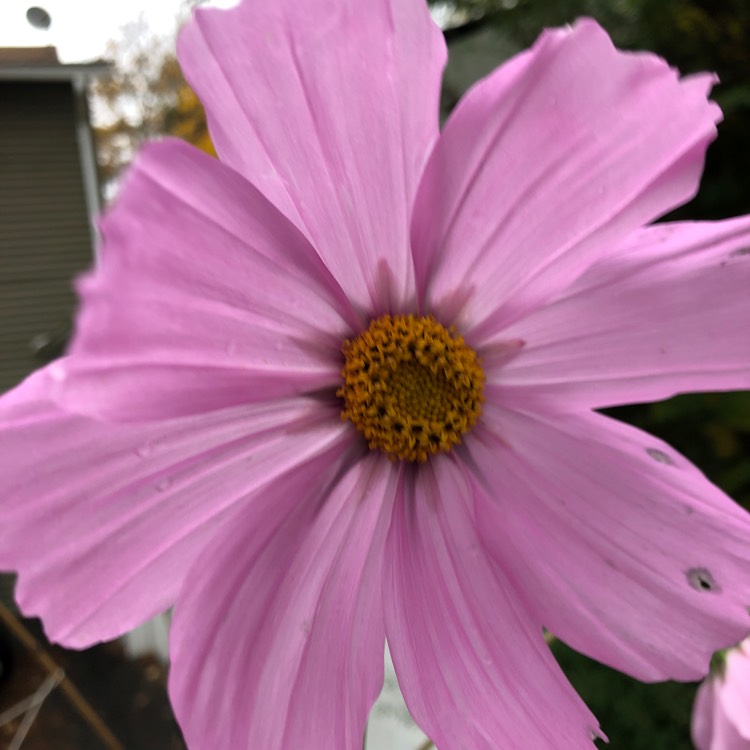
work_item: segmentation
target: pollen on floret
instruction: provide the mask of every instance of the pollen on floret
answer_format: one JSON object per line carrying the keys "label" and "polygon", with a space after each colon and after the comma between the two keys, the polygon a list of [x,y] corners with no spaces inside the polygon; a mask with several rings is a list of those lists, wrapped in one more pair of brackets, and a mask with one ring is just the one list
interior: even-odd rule
{"label": "pollen on floret", "polygon": [[372,321],[367,329],[355,338],[345,341],[342,347],[345,362],[341,372],[344,383],[336,393],[344,402],[342,418],[351,422],[364,436],[372,450],[379,450],[394,460],[425,462],[430,455],[450,451],[476,423],[480,416],[484,399],[484,374],[477,356],[453,327],[447,330],[432,316],[384,315]]}

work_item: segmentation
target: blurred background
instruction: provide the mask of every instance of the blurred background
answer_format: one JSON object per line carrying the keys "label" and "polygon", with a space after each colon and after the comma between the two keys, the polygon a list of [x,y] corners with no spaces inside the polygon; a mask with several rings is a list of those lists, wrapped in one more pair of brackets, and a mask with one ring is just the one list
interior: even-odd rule
{"label": "blurred background", "polygon": [[[76,306],[70,280],[91,264],[97,247],[93,219],[115,194],[122,174],[142,141],[170,133],[214,154],[200,103],[183,79],[174,52],[175,31],[199,2],[192,0],[47,0],[41,4],[4,0],[0,12],[0,208],[0,392],[64,351]],[[700,196],[668,218],[716,219],[750,212],[750,4],[745,0],[502,0],[457,0],[432,3],[433,15],[443,29],[451,52],[442,97],[443,118],[473,82],[533,41],[543,27],[564,24],[584,14],[600,20],[621,48],[654,50],[684,73],[715,70],[722,81],[713,94],[725,113],[717,141],[710,149]],[[165,622],[154,623],[122,644],[108,644],[77,654],[48,645],[37,622],[22,619],[12,605],[12,577],[0,578],[0,749],[183,748],[165,696]],[[750,507],[750,397],[747,393],[685,396],[646,406],[617,409],[610,412],[671,442],[739,502]],[[689,749],[689,715],[696,686],[679,684],[643,685],[591,662],[558,644],[554,650],[572,682],[599,718],[614,750]]]}

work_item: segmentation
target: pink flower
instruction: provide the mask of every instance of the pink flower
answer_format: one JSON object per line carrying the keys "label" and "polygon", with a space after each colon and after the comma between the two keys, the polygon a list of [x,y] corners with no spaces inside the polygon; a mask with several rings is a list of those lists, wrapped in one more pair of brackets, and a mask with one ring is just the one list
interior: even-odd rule
{"label": "pink flower", "polygon": [[597,723],[564,678],[542,638],[542,625],[583,653],[644,680],[700,679],[714,650],[737,642],[750,629],[750,522],[747,515],[670,446],[593,410],[691,391],[749,387],[750,219],[647,226],[694,194],[720,111],[707,98],[712,76],[679,77],[663,61],[649,54],[620,53],[592,20],[552,32],[471,89],[439,134],[437,112],[445,48],[422,0],[278,0],[198,12],[179,40],[184,71],[205,104],[221,163],[175,140],[151,145],[139,155],[116,205],[104,219],[101,263],[81,284],[82,308],[69,356],[29,380],[2,400],[0,565],[20,570],[18,599],[26,612],[41,615],[51,638],[75,648],[116,636],[173,603],[171,698],[192,750],[359,750],[369,709],[381,688],[386,637],[410,712],[441,750],[574,750],[591,747]]}
{"label": "pink flower", "polygon": [[697,750],[750,750],[750,638],[736,647],[727,651],[717,673],[707,678],[701,685],[696,696],[692,720],[692,730],[693,740]]}

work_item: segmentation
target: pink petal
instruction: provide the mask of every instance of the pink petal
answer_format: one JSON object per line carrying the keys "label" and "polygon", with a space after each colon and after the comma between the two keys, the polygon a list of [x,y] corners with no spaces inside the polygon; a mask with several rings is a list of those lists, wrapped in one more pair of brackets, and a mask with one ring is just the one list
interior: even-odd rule
{"label": "pink petal", "polygon": [[176,607],[172,628],[170,690],[175,710],[191,749],[241,748],[330,750],[361,750],[367,715],[383,683],[384,634],[381,599],[382,558],[399,469],[378,455],[356,460],[340,454],[322,456],[279,478],[244,512],[227,525],[194,566]]}
{"label": "pink petal", "polygon": [[440,457],[406,476],[388,539],[384,581],[386,634],[402,691],[413,718],[441,750],[495,750],[499,748],[593,748],[592,736],[598,733],[596,721],[566,681],[543,640],[541,627],[529,614],[522,598],[505,576],[484,553],[474,523],[469,487],[459,467],[449,458]]}
{"label": "pink petal", "polygon": [[[714,705],[713,732],[712,743],[709,750],[750,750],[750,739],[743,737],[738,731],[737,727],[723,709],[722,704],[720,700],[715,700]],[[718,684],[714,690],[719,689]]]}
{"label": "pink petal", "polygon": [[718,682],[716,686],[717,698],[729,720],[734,726],[738,734],[746,740],[747,745],[750,749],[750,653],[750,641],[747,641],[738,648],[727,652],[724,676]]}
{"label": "pink petal", "polygon": [[78,649],[119,635],[173,604],[189,567],[223,520],[247,502],[252,493],[292,467],[328,450],[332,444],[348,442],[347,432],[334,413],[313,402],[291,399],[258,407],[237,407],[205,416],[144,425],[110,425],[62,412],[45,398],[47,371],[40,371],[0,401],[0,568],[20,571],[17,598],[25,614],[40,616],[51,639]]}
{"label": "pink petal", "polygon": [[[484,541],[494,558],[530,598],[535,615],[556,635],[583,653],[645,681],[666,679],[695,680],[705,675],[712,652],[738,641],[750,629],[750,516],[715,487],[698,470],[666,444],[642,432],[598,414],[542,416],[522,413],[488,402],[483,415],[484,423],[468,446],[476,469],[477,514]],[[501,398],[491,390],[488,401]]]}
{"label": "pink petal", "polygon": [[431,20],[425,0],[276,0],[264,4],[247,0],[231,11],[199,10],[179,38],[178,53],[184,72],[207,110],[211,134],[220,157],[260,188],[312,241],[328,267],[358,307],[377,313],[403,308],[414,300],[414,274],[408,246],[410,211],[419,176],[438,131],[438,99],[446,49],[440,31]]}
{"label": "pink petal", "polygon": [[567,407],[595,407],[663,399],[680,392],[750,389],[750,294],[750,216],[729,221],[657,225],[638,231],[619,247],[615,254],[592,267],[561,300],[535,312],[484,343],[490,347],[504,340],[522,340],[524,345],[516,357],[487,375],[490,382],[533,389],[536,394],[545,393]]}
{"label": "pink petal", "polygon": [[691,720],[691,738],[697,750],[714,750],[712,745],[713,729],[713,720],[715,708],[715,694],[713,678],[709,677],[699,686],[694,702]]}
{"label": "pink petal", "polygon": [[697,191],[706,145],[714,138],[720,111],[705,99],[711,78],[705,76],[679,81],[676,73],[654,55],[617,52],[605,32],[591,20],[582,20],[573,27],[544,33],[536,45],[476,85],[464,98],[448,122],[426,168],[416,201],[412,230],[418,290],[424,308],[458,324],[471,340],[493,333],[558,294],[588,266],[632,230],[686,201]]}
{"label": "pink petal", "polygon": [[104,244],[101,265],[80,285],[83,305],[69,359],[56,370],[61,383],[60,401],[75,410],[127,420],[173,417],[311,391],[339,383],[340,344],[356,322],[343,297],[305,239],[265,198],[233,171],[182,142],[173,140],[151,145],[140,154],[113,209],[103,221]]}

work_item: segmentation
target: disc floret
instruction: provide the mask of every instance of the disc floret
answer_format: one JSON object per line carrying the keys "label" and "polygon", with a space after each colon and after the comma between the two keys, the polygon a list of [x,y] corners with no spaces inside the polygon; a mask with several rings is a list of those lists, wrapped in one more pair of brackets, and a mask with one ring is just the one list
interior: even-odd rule
{"label": "disc floret", "polygon": [[341,373],[344,383],[337,393],[344,403],[342,418],[351,421],[364,436],[372,450],[379,450],[395,460],[424,463],[430,455],[451,450],[476,423],[480,415],[483,401],[484,375],[477,356],[453,327],[446,329],[433,316],[385,315],[372,321],[368,328],[354,339],[345,341],[342,349],[345,361]]}

